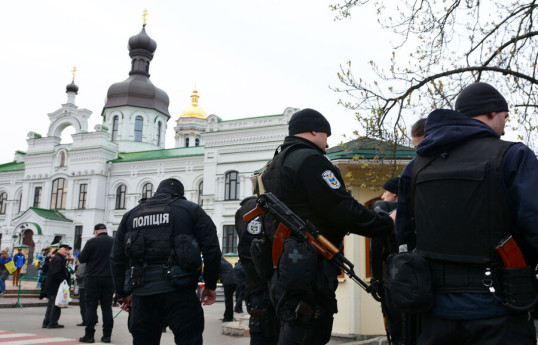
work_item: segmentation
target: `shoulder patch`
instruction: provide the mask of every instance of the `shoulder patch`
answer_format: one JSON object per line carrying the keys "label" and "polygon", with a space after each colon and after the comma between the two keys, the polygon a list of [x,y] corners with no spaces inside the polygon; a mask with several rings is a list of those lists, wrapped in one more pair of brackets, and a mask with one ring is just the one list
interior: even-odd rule
{"label": "shoulder patch", "polygon": [[339,189],[341,185],[340,181],[336,178],[335,174],[330,170],[326,170],[322,175],[323,178],[332,189]]}
{"label": "shoulder patch", "polygon": [[254,220],[253,220],[249,222],[247,226],[247,231],[251,234],[256,235],[260,233],[262,229],[262,225],[260,221]]}

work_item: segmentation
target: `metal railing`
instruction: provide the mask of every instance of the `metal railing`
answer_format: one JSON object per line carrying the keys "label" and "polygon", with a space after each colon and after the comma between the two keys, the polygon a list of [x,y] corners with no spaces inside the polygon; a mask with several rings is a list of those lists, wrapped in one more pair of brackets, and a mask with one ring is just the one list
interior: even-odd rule
{"label": "metal railing", "polygon": [[31,276],[25,275],[20,277],[18,287],[17,301],[15,305],[17,305],[21,307],[19,308],[23,308],[23,306],[20,300],[21,296],[21,294],[40,294],[41,290],[36,287],[35,289],[22,289],[22,284],[23,280],[31,280],[36,282],[39,280],[43,283],[46,276],[43,275],[39,276]]}

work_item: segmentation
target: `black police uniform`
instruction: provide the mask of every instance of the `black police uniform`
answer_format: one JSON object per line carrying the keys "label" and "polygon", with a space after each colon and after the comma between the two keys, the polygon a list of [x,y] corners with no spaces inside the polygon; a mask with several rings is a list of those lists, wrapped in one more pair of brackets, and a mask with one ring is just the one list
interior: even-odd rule
{"label": "black police uniform", "polygon": [[112,304],[114,289],[110,267],[110,253],[112,249],[114,238],[110,236],[105,232],[99,234],[95,237],[87,241],[79,256],[79,261],[86,264],[84,275],[84,283],[86,311],[85,319],[86,323],[85,334],[85,338],[93,338],[97,321],[97,308],[100,303],[103,318],[103,339],[110,338],[113,327],[113,319]]}
{"label": "black police uniform", "polygon": [[252,196],[242,200],[235,216],[235,225],[238,236],[238,254],[246,274],[245,287],[245,298],[247,305],[247,310],[250,315],[249,323],[250,345],[277,345],[280,325],[269,297],[268,282],[273,273],[273,268],[270,251],[273,234],[268,233],[270,226],[265,227],[266,216],[259,216],[247,224],[244,220],[243,216],[256,207],[256,197]]}
{"label": "black police uniform", "polygon": [[229,322],[234,321],[234,293],[236,289],[237,283],[236,279],[234,274],[233,267],[225,258],[221,258],[221,262],[220,266],[219,277],[224,289],[225,305],[225,309],[222,321],[225,322]]}
{"label": "black police uniform", "polygon": [[[375,214],[359,203],[347,192],[340,171],[324,155],[323,150],[309,140],[294,136],[285,137],[281,152],[272,161],[262,176],[263,183],[267,191],[273,193],[294,212],[304,219],[309,221],[319,228],[320,232],[338,247],[347,233],[353,233],[365,236],[377,236],[389,234],[393,229],[393,221],[388,217]],[[271,290],[277,314],[282,322],[279,344],[324,344],[329,342],[332,328],[333,314],[337,312],[335,293],[338,284],[337,280],[338,270],[317,254],[317,267],[313,268],[318,276],[308,277],[290,267],[282,267],[282,260],[287,261],[285,248],[277,269],[283,271],[273,275]],[[302,256],[307,255],[308,247],[293,248],[289,256],[290,264]],[[304,277],[303,281],[295,281],[300,288],[288,282],[287,288],[283,288],[284,270],[291,276]],[[303,250],[299,257],[291,257],[294,249]],[[296,311],[300,303],[304,306],[306,312]],[[309,279],[315,284],[304,284]],[[310,285],[310,289],[302,289],[305,285]]]}
{"label": "black police uniform", "polygon": [[116,291],[120,298],[132,294],[132,307],[129,317],[129,330],[133,336],[133,344],[158,344],[162,333],[162,324],[166,323],[173,332],[176,344],[202,344],[202,334],[204,327],[203,311],[195,292],[200,272],[201,261],[200,252],[203,256],[204,266],[203,275],[207,289],[215,290],[220,262],[221,253],[215,226],[210,218],[199,205],[185,200],[183,186],[175,178],[162,181],[153,197],[142,201],[139,205],[125,214],[117,231],[111,255],[111,264]]}

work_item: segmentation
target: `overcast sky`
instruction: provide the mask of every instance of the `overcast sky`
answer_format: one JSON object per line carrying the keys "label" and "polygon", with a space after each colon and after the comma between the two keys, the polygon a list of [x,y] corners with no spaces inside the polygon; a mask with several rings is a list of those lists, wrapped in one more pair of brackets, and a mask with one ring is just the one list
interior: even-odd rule
{"label": "overcast sky", "polygon": [[183,109],[189,105],[191,94],[195,84],[200,96],[199,104],[209,114],[215,114],[225,120],[282,113],[286,107],[313,108],[327,116],[333,127],[330,145],[339,144],[343,134],[349,135],[358,127],[353,113],[337,104],[340,95],[330,90],[329,85],[338,86],[337,72],[340,64],[352,59],[355,75],[370,73],[368,61],[373,58],[389,61],[390,45],[387,37],[380,32],[373,12],[355,13],[351,20],[336,21],[328,6],[334,1],[316,0],[291,0],[121,1],[30,0],[3,2],[0,28],[3,36],[0,60],[3,71],[1,90],[2,117],[0,163],[11,162],[16,150],[27,151],[26,134],[31,131],[46,135],[50,123],[47,114],[53,112],[66,102],[65,86],[71,82],[71,69],[77,67],[75,82],[79,87],[76,105],[93,111],[89,121],[89,130],[102,121],[101,114],[108,87],[127,78],[130,67],[127,45],[128,39],[141,31],[143,9],[148,11],[146,31],[158,44],[150,69],[152,83],[169,94],[170,102],[166,148],[173,148],[173,128]]}

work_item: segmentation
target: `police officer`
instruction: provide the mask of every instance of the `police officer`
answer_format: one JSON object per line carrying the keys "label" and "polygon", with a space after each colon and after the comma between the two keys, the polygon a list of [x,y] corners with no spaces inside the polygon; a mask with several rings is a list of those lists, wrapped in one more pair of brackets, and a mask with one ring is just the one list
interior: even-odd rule
{"label": "police officer", "polygon": [[[532,303],[507,294],[517,291],[534,299],[536,295],[532,285],[538,240],[538,162],[534,153],[525,144],[502,141],[509,106],[504,97],[491,85],[480,82],[469,85],[457,96],[455,110],[435,110],[427,117],[424,140],[418,145],[416,158],[402,174],[399,192],[396,237],[400,243],[416,243],[416,250],[429,258],[434,287],[434,306],[432,311],[422,315],[422,330],[417,344],[536,344],[536,336],[534,327],[523,307]],[[530,267],[521,267],[515,270],[507,269],[494,249],[507,235],[512,235]],[[522,303],[518,311],[510,310],[502,303]],[[518,272],[517,281],[511,278],[511,272]]]}
{"label": "police officer", "polygon": [[[323,115],[312,109],[303,109],[292,116],[289,123],[289,136],[285,138],[281,152],[276,155],[263,173],[262,180],[265,190],[273,193],[296,214],[314,224],[326,238],[338,247],[347,233],[354,233],[366,236],[385,235],[393,231],[393,221],[389,216],[376,214],[357,202],[347,191],[342,177],[339,171],[325,156],[327,146],[327,138],[331,133],[330,125]],[[324,344],[329,341],[332,329],[333,314],[337,312],[335,293],[338,284],[337,280],[338,270],[316,253],[312,255],[312,248],[290,238],[284,245],[284,251],[277,266],[278,274],[273,275],[270,288],[277,315],[282,322],[279,340],[280,345],[297,344]]]}
{"label": "police officer", "polygon": [[216,296],[216,286],[221,254],[215,226],[210,218],[200,206],[185,199],[183,185],[176,179],[171,178],[162,181],[153,197],[141,200],[139,205],[125,214],[118,228],[111,256],[111,263],[115,289],[120,298],[122,309],[130,311],[129,330],[133,337],[133,344],[159,344],[164,322],[174,333],[176,344],[202,344],[202,334],[204,327],[203,311],[195,292],[202,265],[201,253],[203,255],[205,288],[202,293],[202,304],[209,305],[214,303]]}
{"label": "police officer", "polygon": [[256,196],[250,196],[241,201],[240,206],[235,215],[235,227],[238,234],[238,254],[245,271],[245,298],[247,306],[247,310],[250,315],[249,323],[250,345],[276,345],[278,341],[280,323],[276,316],[273,306],[270,301],[268,286],[269,280],[273,274],[272,256],[270,251],[273,234],[268,233],[271,225],[265,227],[265,216],[258,217],[247,224],[244,220],[243,216],[256,207]]}

